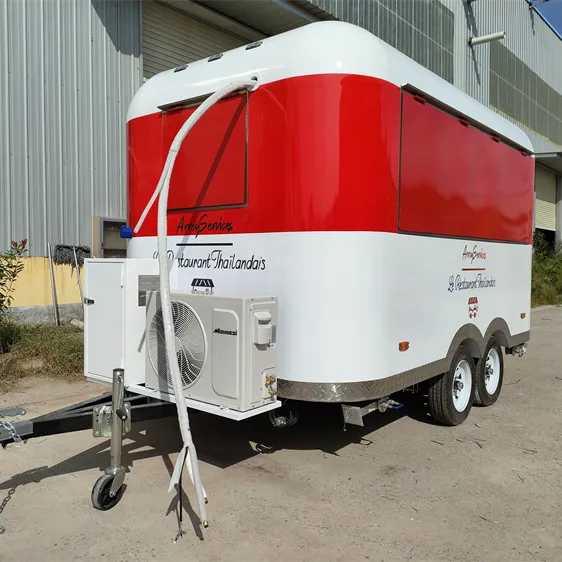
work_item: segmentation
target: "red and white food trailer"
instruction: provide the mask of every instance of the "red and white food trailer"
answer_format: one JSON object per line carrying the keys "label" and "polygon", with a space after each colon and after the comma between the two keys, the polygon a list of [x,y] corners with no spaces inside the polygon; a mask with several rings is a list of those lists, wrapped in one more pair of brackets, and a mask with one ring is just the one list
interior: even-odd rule
{"label": "red and white food trailer", "polygon": [[[205,496],[187,418],[188,407],[239,420],[267,411],[276,426],[290,425],[297,419],[292,404],[307,401],[342,403],[345,422],[360,424],[365,413],[400,405],[389,397],[395,392],[425,383],[431,415],[442,424],[461,424],[474,403],[486,406],[497,401],[503,381],[503,353],[523,355],[529,340],[534,171],[532,143],[520,129],[366,31],[341,22],[317,23],[160,73],[146,82],[134,97],[128,115],[128,197],[127,258],[85,260],[85,376],[114,386],[110,404],[105,396],[33,420],[0,425],[0,443],[92,427],[95,437],[111,436],[111,464],[92,489],[92,502],[97,509],[111,509],[121,498],[126,469],[121,464],[121,441],[131,422],[170,415],[171,402],[176,402],[183,444],[170,485],[180,484],[184,464],[196,488],[201,520],[207,526]],[[149,206],[159,196],[159,214]]]}
{"label": "red and white food trailer", "polygon": [[[503,377],[502,349],[521,355],[530,336],[530,301],[534,160],[530,141],[519,128],[363,29],[340,22],[317,23],[158,74],[143,85],[133,100],[128,115],[128,223],[134,226],[158,182],[173,137],[203,99],[232,80],[255,79],[258,87],[228,97],[208,110],[185,139],[172,172],[168,208],[168,239],[173,289],[190,288],[194,280],[208,280],[215,292],[228,295],[272,294],[278,296],[277,387],[281,399],[350,403],[379,399],[428,379],[430,413],[441,422],[454,425],[465,418],[473,402],[489,406],[498,397]],[[153,258],[157,254],[155,208],[128,244],[128,258]]]}

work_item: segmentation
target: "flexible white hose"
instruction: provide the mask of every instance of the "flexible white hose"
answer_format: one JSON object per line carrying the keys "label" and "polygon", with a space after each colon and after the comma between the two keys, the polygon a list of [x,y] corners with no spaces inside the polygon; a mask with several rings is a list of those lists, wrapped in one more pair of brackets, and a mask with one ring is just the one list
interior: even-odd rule
{"label": "flexible white hose", "polygon": [[258,84],[254,81],[245,80],[226,85],[218,90],[212,95],[188,118],[174,138],[161,176],[157,186],[151,198],[135,228],[135,233],[139,230],[155,200],[159,195],[158,210],[158,253],[160,276],[160,289],[166,353],[168,360],[176,403],[183,446],[176,462],[170,483],[169,492],[179,481],[182,468],[187,459],[190,466],[189,473],[197,493],[200,516],[204,526],[208,526],[205,502],[206,496],[201,481],[196,450],[192,440],[187,409],[187,404],[183,390],[183,385],[176,354],[174,327],[171,303],[170,290],[169,267],[167,253],[167,208],[170,180],[176,158],[183,141],[189,132],[202,115],[223,97],[237,90],[246,89],[254,89]]}

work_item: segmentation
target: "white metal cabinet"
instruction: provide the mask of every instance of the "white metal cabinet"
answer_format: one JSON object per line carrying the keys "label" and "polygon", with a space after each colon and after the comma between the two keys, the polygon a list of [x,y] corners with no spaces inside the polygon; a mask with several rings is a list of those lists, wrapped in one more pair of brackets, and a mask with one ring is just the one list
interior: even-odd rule
{"label": "white metal cabinet", "polygon": [[85,300],[84,322],[85,360],[85,374],[87,378],[100,382],[111,383],[113,369],[121,366],[123,353],[122,338],[122,263],[111,261],[97,261],[92,263],[87,260],[85,264],[84,296]]}
{"label": "white metal cabinet", "polygon": [[[111,384],[113,368],[125,368],[125,385],[144,384],[145,380],[144,356],[145,350],[145,331],[131,328],[145,327],[146,318],[146,290],[153,290],[159,287],[158,270],[158,260],[150,259],[89,259],[85,260],[84,283],[85,311],[84,315],[85,343],[84,371],[87,379],[102,383]],[[135,289],[124,291],[125,286]]]}

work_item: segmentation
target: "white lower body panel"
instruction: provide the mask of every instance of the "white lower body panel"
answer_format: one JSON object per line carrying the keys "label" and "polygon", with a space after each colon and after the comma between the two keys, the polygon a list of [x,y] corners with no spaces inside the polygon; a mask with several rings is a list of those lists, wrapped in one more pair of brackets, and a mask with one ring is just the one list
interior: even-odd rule
{"label": "white lower body panel", "polygon": [[[509,346],[527,341],[530,328],[531,247],[526,245],[473,241],[386,233],[314,232],[297,233],[251,234],[168,238],[172,289],[190,290],[194,278],[212,279],[215,293],[230,296],[271,295],[279,298],[277,341],[279,391],[281,396],[306,399],[344,401],[372,398],[389,389],[394,391],[434,375],[436,369],[444,369],[452,345],[463,337],[473,338],[482,350],[491,331],[501,330]],[[132,238],[128,244],[128,257],[156,259],[156,238]],[[399,351],[399,342],[409,342],[408,351]]]}

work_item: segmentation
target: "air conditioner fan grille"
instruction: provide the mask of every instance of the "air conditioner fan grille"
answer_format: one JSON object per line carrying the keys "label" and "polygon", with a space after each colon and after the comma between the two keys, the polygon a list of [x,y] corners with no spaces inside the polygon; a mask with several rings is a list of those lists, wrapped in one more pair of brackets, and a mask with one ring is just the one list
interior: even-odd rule
{"label": "air conditioner fan grille", "polygon": [[[206,340],[203,327],[195,311],[183,301],[173,300],[171,304],[174,330],[176,355],[184,389],[195,383],[201,374],[206,356]],[[172,383],[169,363],[165,348],[164,329],[162,309],[158,308],[151,321],[147,336],[148,353],[151,364],[158,377],[171,387]]]}

